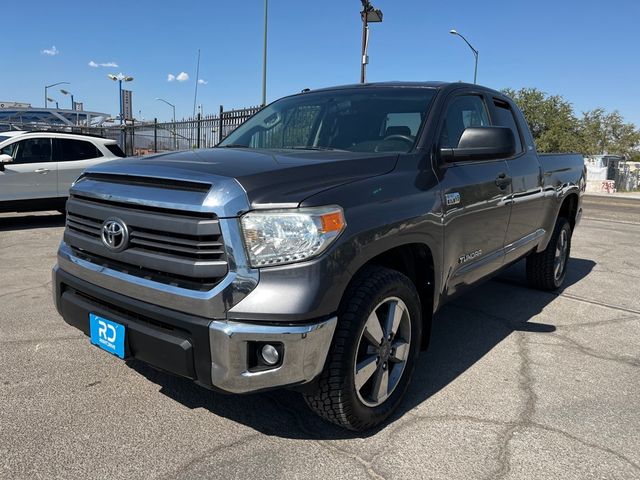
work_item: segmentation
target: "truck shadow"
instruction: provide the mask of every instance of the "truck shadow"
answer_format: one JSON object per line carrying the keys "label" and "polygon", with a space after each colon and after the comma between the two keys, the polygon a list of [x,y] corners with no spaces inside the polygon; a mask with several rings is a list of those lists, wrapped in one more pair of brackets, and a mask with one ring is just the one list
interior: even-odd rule
{"label": "truck shadow", "polygon": [[[307,408],[300,394],[284,390],[241,396],[224,395],[206,390],[187,380],[160,372],[138,361],[130,361],[130,366],[161,387],[160,392],[190,408],[204,408],[215,414],[250,427],[264,434],[296,439],[341,439],[371,437],[453,382],[503,340],[516,331],[537,335],[555,331],[555,325],[530,321],[562,292],[547,293],[526,288],[524,262],[519,262],[488,282],[442,308],[434,319],[431,341],[428,351],[422,353],[405,399],[396,414],[380,427],[363,433],[349,432],[324,422]],[[572,258],[564,289],[588,276],[596,264],[591,260]]]}
{"label": "truck shadow", "polygon": [[64,227],[65,223],[65,215],[56,212],[56,214],[40,214],[36,215],[30,214],[19,214],[15,216],[0,216],[0,232],[5,231],[25,230],[55,227]]}

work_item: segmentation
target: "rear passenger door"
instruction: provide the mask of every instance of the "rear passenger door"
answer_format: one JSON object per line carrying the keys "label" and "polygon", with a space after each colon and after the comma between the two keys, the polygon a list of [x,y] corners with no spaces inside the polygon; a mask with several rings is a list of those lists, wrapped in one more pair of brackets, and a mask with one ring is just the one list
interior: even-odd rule
{"label": "rear passenger door", "polygon": [[491,97],[490,107],[493,125],[507,127],[514,133],[516,152],[513,157],[506,160],[510,176],[512,180],[511,209],[509,224],[505,238],[505,261],[508,262],[517,258],[530,249],[544,232],[540,229],[543,209],[542,172],[532,141],[524,135],[524,126],[519,124],[515,109],[506,98]]}
{"label": "rear passenger door", "polygon": [[57,178],[56,165],[52,160],[51,138],[30,138],[11,143],[3,148],[0,153],[13,156],[13,162],[4,164],[4,170],[0,172],[0,201],[23,200],[49,198],[57,197]]}
{"label": "rear passenger door", "polygon": [[[444,247],[444,279],[447,295],[452,296],[462,292],[469,285],[486,276],[502,266],[504,240],[508,225],[510,208],[508,202],[511,192],[506,161],[502,159],[439,162],[439,174],[443,197]],[[440,128],[437,152],[442,148],[456,148],[465,128],[490,126],[490,119],[486,96],[481,93],[465,93],[451,96],[447,101]]]}
{"label": "rear passenger door", "polygon": [[66,197],[72,184],[80,175],[85,169],[96,164],[103,155],[97,147],[91,142],[87,140],[56,138],[54,141],[54,157],[57,162],[58,172],[58,195]]}

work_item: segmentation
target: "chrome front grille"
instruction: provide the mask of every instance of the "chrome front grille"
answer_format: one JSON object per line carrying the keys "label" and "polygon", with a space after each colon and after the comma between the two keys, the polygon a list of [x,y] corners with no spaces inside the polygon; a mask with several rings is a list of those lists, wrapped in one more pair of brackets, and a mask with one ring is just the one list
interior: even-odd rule
{"label": "chrome front grille", "polygon": [[[157,281],[200,289],[200,285],[210,287],[214,285],[226,275],[228,270],[226,254],[219,221],[215,215],[206,212],[184,211],[110,200],[72,193],[67,204],[67,224],[63,240],[84,259],[132,274]],[[104,245],[101,238],[102,226],[108,218],[117,218],[126,224],[129,234],[129,242],[127,248],[120,252],[114,252]]]}

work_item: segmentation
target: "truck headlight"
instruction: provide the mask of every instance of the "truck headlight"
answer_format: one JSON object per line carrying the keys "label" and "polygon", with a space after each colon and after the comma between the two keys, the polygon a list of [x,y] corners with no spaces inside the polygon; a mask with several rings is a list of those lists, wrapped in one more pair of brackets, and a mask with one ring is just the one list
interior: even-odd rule
{"label": "truck headlight", "polygon": [[271,266],[292,263],[308,259],[318,255],[328,247],[344,229],[346,225],[342,209],[336,205],[326,207],[319,207],[265,211],[253,211],[246,214],[241,218],[242,230],[251,265],[255,267]]}

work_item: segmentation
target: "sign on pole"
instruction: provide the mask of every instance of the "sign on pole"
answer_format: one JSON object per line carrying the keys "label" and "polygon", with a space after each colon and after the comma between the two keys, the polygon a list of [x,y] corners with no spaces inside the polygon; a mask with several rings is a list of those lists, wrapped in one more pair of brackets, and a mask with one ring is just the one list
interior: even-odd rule
{"label": "sign on pole", "polygon": [[122,96],[123,114],[124,120],[132,120],[133,118],[132,95],[132,91],[122,89]]}
{"label": "sign on pole", "polygon": [[83,102],[74,102],[74,108],[72,108],[76,111],[81,112],[83,111]]}

